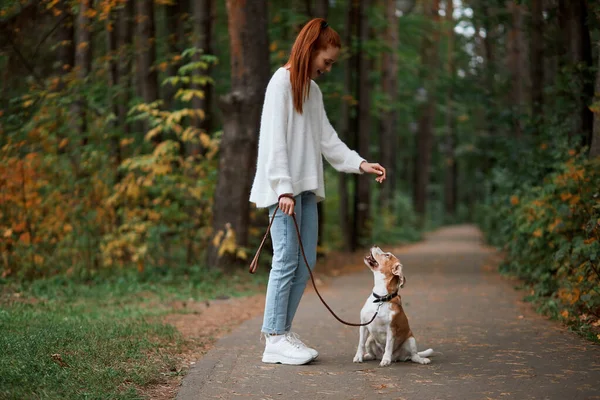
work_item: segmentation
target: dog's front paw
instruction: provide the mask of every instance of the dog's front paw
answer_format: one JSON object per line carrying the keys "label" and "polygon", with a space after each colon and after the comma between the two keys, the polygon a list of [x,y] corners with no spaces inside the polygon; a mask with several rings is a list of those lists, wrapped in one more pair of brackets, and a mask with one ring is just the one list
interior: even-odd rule
{"label": "dog's front paw", "polygon": [[356,354],[353,360],[354,363],[362,363],[363,361],[363,355],[360,353],[356,353]]}
{"label": "dog's front paw", "polygon": [[380,367],[385,367],[390,365],[391,364],[391,360],[390,358],[386,358],[384,357],[380,363]]}
{"label": "dog's front paw", "polygon": [[420,364],[421,363],[423,365],[430,364],[431,360],[428,358],[421,358]]}

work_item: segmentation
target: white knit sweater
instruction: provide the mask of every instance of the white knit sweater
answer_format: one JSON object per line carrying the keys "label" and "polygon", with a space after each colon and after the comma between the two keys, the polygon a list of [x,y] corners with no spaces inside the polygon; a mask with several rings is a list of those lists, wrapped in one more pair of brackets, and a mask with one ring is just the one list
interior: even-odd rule
{"label": "white knit sweater", "polygon": [[309,96],[303,105],[303,113],[299,115],[294,108],[289,70],[282,67],[275,72],[268,85],[262,112],[256,173],[249,200],[261,209],[277,203],[279,195],[286,193],[298,194],[304,191],[314,191],[319,202],[325,198],[323,171],[323,155],[337,171],[353,173],[362,173],[359,167],[364,160],[356,152],[349,149],[340,139],[326,116],[321,91],[315,82],[311,80]]}

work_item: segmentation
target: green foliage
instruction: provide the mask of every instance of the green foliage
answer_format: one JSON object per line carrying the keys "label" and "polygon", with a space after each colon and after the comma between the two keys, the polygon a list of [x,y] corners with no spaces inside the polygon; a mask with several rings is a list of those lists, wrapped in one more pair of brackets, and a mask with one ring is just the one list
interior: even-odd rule
{"label": "green foliage", "polygon": [[[148,126],[147,134],[132,133],[128,136],[114,127],[115,114],[95,107],[105,97],[115,95],[98,80],[79,80],[72,74],[62,79],[50,78],[47,88],[33,90],[13,101],[32,114],[23,125],[14,124],[15,129],[1,142],[0,177],[2,188],[0,206],[0,248],[2,252],[3,276],[30,279],[65,274],[73,278],[90,279],[102,269],[135,265],[140,273],[148,266],[193,264],[200,258],[210,233],[212,198],[216,181],[216,169],[219,135],[210,136],[194,127],[193,121],[204,116],[203,110],[184,108],[165,110],[160,101],[150,104],[134,103],[129,114],[130,127]],[[205,68],[216,61],[213,56],[202,55],[199,60],[184,64],[170,83],[179,88],[175,96],[180,104],[188,103],[196,96],[204,96],[201,90],[188,88],[190,74],[196,67]],[[86,114],[74,114],[71,107],[74,102],[86,104]],[[76,127],[84,123],[87,130],[83,139]],[[195,54],[188,50],[182,60]],[[117,170],[114,165],[121,160]]]}
{"label": "green foliage", "polygon": [[422,234],[417,214],[414,210],[411,197],[399,191],[396,195],[391,208],[376,207],[373,211],[373,225],[371,243],[375,243],[379,245],[396,245],[418,241],[422,238]]}
{"label": "green foliage", "polygon": [[530,298],[538,303],[541,311],[564,321],[583,333],[593,332],[592,325],[599,326],[600,315],[600,160],[587,160],[583,152],[578,154],[567,147],[565,141],[554,140],[551,146],[543,141],[536,147],[510,148],[493,171],[488,187],[490,194],[487,201],[478,209],[479,219],[489,241],[502,249],[507,256],[501,270],[523,279],[532,292]]}

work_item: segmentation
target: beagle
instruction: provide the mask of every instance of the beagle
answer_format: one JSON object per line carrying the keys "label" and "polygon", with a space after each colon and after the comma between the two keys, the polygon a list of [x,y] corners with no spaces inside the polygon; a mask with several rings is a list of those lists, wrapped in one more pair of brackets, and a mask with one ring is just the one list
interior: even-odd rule
{"label": "beagle", "polygon": [[380,366],[387,366],[396,361],[411,361],[422,364],[429,364],[431,359],[427,358],[434,353],[432,349],[418,352],[416,341],[410,329],[407,317],[403,309],[401,299],[398,291],[406,282],[400,261],[392,254],[383,252],[379,247],[372,247],[369,254],[364,258],[364,262],[372,270],[374,277],[374,285],[373,292],[366,301],[361,311],[361,323],[365,323],[371,320],[377,311],[377,316],[369,325],[360,327],[358,348],[353,361],[357,363],[375,359],[381,359]]}

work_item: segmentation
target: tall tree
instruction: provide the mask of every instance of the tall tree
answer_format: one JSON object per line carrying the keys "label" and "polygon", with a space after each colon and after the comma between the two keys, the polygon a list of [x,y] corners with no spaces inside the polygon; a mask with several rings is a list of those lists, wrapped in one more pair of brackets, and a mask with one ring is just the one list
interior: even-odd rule
{"label": "tall tree", "polygon": [[[354,126],[352,112],[355,107],[354,82],[357,54],[353,50],[351,44],[354,40],[358,17],[358,0],[351,0],[348,5],[345,22],[344,37],[346,48],[350,53],[350,58],[344,64],[344,80],[339,125],[339,135],[342,140],[354,147],[353,138],[350,131],[350,126]],[[349,180],[347,174],[339,174],[339,183],[340,199],[339,216],[341,229],[344,239],[344,246],[347,251],[352,250],[352,243],[354,235],[353,230],[353,220],[350,208],[349,190],[348,185]]]}
{"label": "tall tree", "polygon": [[[328,15],[329,7],[329,0],[306,0],[306,6],[308,13],[311,17],[318,17],[322,18],[327,19]],[[314,3],[314,6],[310,5]]]}
{"label": "tall tree", "polygon": [[398,85],[397,81],[398,69],[398,54],[399,42],[397,8],[396,0],[385,0],[384,6],[385,6],[384,12],[386,24],[384,39],[387,49],[383,55],[382,64],[382,89],[386,97],[386,101],[389,107],[383,113],[381,117],[381,141],[380,145],[381,157],[381,161],[384,166],[389,177],[388,182],[382,187],[381,192],[380,205],[385,208],[391,207],[398,179],[396,175],[396,162],[398,147],[397,123],[398,125],[397,112],[395,106],[397,99]]}
{"label": "tall tree", "polygon": [[484,93],[483,103],[485,108],[486,127],[489,134],[494,135],[496,128],[495,126],[497,122],[495,108],[494,98],[496,94],[495,84],[496,66],[496,52],[494,44],[496,39],[493,34],[495,29],[494,23],[498,22],[493,19],[489,0],[478,0],[478,9],[482,12],[481,25],[484,31],[476,28],[477,34],[480,38],[483,48],[482,56],[484,57],[484,81],[482,93]]}
{"label": "tall tree", "polygon": [[[591,141],[591,145],[589,153],[589,158],[600,157],[600,51],[598,52],[598,59],[596,81],[595,85],[594,112],[593,135]],[[597,47],[600,50],[600,41]]]}
{"label": "tall tree", "polygon": [[[156,37],[154,13],[154,0],[136,0],[137,10],[137,30],[138,50],[137,71],[139,79],[139,86],[141,97],[145,103],[151,103],[158,100],[159,96],[157,71],[154,67],[156,60]],[[160,142],[162,138],[157,134],[153,141]]]}
{"label": "tall tree", "polygon": [[[543,28],[544,24],[543,19],[543,0],[531,0],[531,38],[530,42],[531,54],[531,79],[532,87],[531,100],[532,106],[531,106],[533,118],[536,122],[541,122],[543,118],[543,105],[544,65],[544,41]],[[538,133],[540,127],[539,123],[534,123],[534,130]]]}
{"label": "tall tree", "polygon": [[126,1],[118,11],[117,34],[117,47],[119,56],[118,69],[119,84],[120,88],[118,106],[118,116],[119,124],[126,137],[130,132],[130,126],[126,121],[128,111],[128,107],[132,92],[132,55],[133,33],[134,29],[133,20],[135,11],[133,1]]}
{"label": "tall tree", "polygon": [[74,20],[72,11],[67,0],[62,0],[57,4],[57,8],[60,12],[56,18],[57,28],[56,39],[58,43],[57,59],[58,75],[63,75],[68,72],[73,68],[75,60],[74,39]]}
{"label": "tall tree", "polygon": [[446,163],[444,185],[444,189],[445,211],[448,216],[454,217],[456,213],[457,203],[457,161],[455,157],[456,141],[456,122],[454,112],[454,94],[456,70],[455,57],[455,39],[454,30],[455,24],[453,14],[454,12],[453,1],[446,1],[446,24],[448,40],[448,48],[447,71],[449,79],[448,84],[446,111],[446,143],[445,147],[446,155]]}
{"label": "tall tree", "polygon": [[[182,50],[180,43],[181,40],[180,35],[181,31],[179,27],[181,23],[180,7],[179,3],[164,4],[167,39],[166,41],[167,47],[167,51],[169,58],[168,66],[166,70],[168,76],[176,76],[180,63],[175,61],[174,57],[180,54]],[[173,109],[175,102],[174,96],[176,92],[176,86],[168,83],[163,86],[163,100],[167,109]]]}
{"label": "tall tree", "polygon": [[592,49],[588,21],[588,12],[585,0],[559,0],[559,19],[561,27],[563,42],[563,57],[562,64],[570,69],[571,78],[576,84],[576,91],[571,94],[576,104],[577,113],[573,116],[575,121],[569,137],[575,140],[574,145],[589,145],[593,126],[593,115],[588,106],[589,101],[593,98],[594,90],[593,77],[590,72],[593,64]]}
{"label": "tall tree", "polygon": [[421,70],[420,77],[425,95],[425,99],[419,107],[418,112],[417,155],[415,169],[415,183],[413,201],[416,211],[420,216],[423,224],[426,211],[428,186],[429,184],[434,133],[434,124],[436,103],[435,98],[435,87],[437,76],[437,68],[439,56],[437,44],[439,40],[439,0],[426,0],[423,5],[428,22],[429,31],[424,33],[421,43]]}
{"label": "tall tree", "polygon": [[[357,150],[360,155],[368,160],[369,156],[370,117],[371,95],[369,79],[370,63],[368,52],[364,50],[368,42],[370,29],[367,10],[371,4],[371,0],[360,0],[358,8],[358,42],[359,44],[357,62],[357,95],[358,107],[356,129],[355,133]],[[361,239],[370,237],[370,231],[368,222],[370,215],[370,178],[365,175],[355,175],[355,188],[353,209],[354,209],[354,232],[352,244],[352,250],[356,250],[361,242]]]}
{"label": "tall tree", "polygon": [[[89,17],[89,12],[93,7],[92,0],[79,0],[79,9],[77,17],[76,30],[75,62],[76,76],[80,81],[84,81],[86,77],[90,74],[92,67],[92,39],[91,20]],[[87,134],[86,112],[85,99],[80,96],[75,102],[72,109],[73,116],[75,120],[75,129],[81,139],[81,144],[86,145],[88,141]]]}
{"label": "tall tree", "polygon": [[[254,176],[260,118],[265,91],[269,78],[269,45],[267,27],[267,0],[226,0],[231,54],[231,92],[221,99],[220,106],[226,116],[221,142],[217,185],[214,198],[213,231],[216,235],[230,227],[235,234],[237,245],[246,246],[248,242],[249,215],[250,209],[248,200],[252,181]],[[218,247],[212,243],[208,253],[208,265],[212,267],[222,266],[222,259],[218,255]]]}
{"label": "tall tree", "polygon": [[[201,54],[212,54],[212,36],[214,16],[214,0],[198,0],[193,3],[194,35],[194,42],[196,49],[203,51],[195,56],[198,61]],[[201,90],[204,94],[203,98],[194,97],[192,103],[192,108],[204,110],[205,116],[203,120],[198,118],[194,120],[194,125],[198,128],[206,132],[211,132],[212,128],[213,118],[211,109],[213,93],[212,85],[208,84],[202,85],[200,82],[193,85],[193,89]],[[196,75],[205,74],[210,74],[210,70],[206,71],[195,71]]]}
{"label": "tall tree", "polygon": [[[511,106],[514,114],[520,112],[524,103],[525,83],[523,74],[524,56],[524,40],[523,23],[524,15],[523,6],[516,3],[512,0],[507,0],[507,8],[512,17],[512,21],[508,35],[507,51],[508,55],[508,67],[511,79],[511,87],[508,102]],[[513,128],[516,136],[522,135],[522,128],[519,116],[517,114],[513,119]]]}
{"label": "tall tree", "polygon": [[[116,171],[118,171],[118,167],[121,163],[122,159],[119,135],[117,128],[119,109],[118,98],[116,95],[116,88],[119,83],[119,79],[117,38],[117,29],[115,29],[115,25],[117,14],[115,10],[111,9],[105,23],[106,33],[106,41],[108,80],[109,93],[109,98],[108,102],[109,108],[115,117],[111,123],[111,144],[113,159],[116,166]],[[119,180],[119,174],[116,179]]]}

